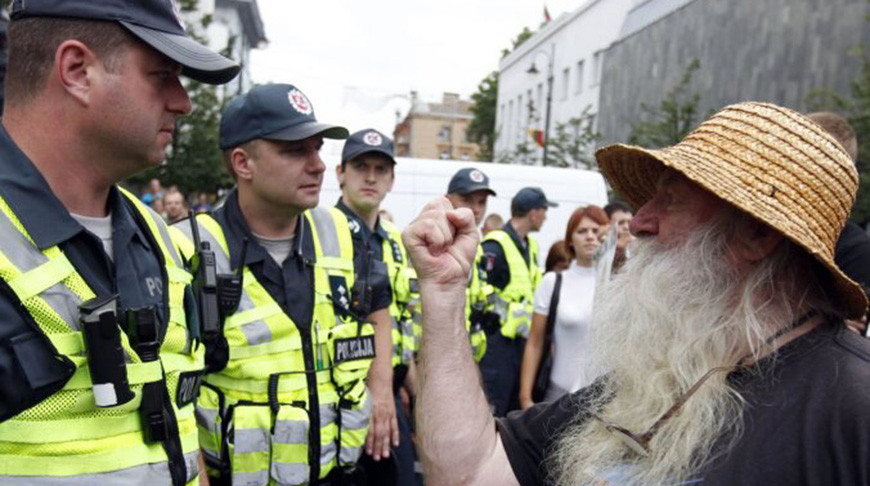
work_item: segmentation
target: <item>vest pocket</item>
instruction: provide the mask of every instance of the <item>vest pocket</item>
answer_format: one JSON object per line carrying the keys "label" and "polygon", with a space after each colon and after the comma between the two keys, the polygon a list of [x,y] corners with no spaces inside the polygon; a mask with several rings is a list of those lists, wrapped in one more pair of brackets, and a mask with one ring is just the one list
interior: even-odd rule
{"label": "vest pocket", "polygon": [[[366,377],[374,355],[374,327],[368,323],[358,324],[354,322],[341,322],[332,328],[329,347],[330,361],[334,363],[333,376],[333,381],[337,388],[339,395],[345,396],[359,387],[359,385]],[[362,398],[362,393],[358,391],[352,394],[358,398]]]}
{"label": "vest pocket", "polygon": [[299,485],[307,483],[309,479],[310,471],[308,452],[309,432],[310,425],[308,412],[303,408],[291,405],[281,404],[275,419],[274,427],[271,435],[272,455],[270,474],[273,480],[282,485]]}
{"label": "vest pocket", "polygon": [[251,486],[267,485],[269,481],[270,461],[270,432],[272,424],[272,413],[268,404],[251,404],[239,401],[232,409],[232,429],[230,433],[231,441],[229,448],[231,458],[232,484]]}
{"label": "vest pocket", "polygon": [[362,453],[371,418],[371,401],[367,389],[363,388],[363,396],[355,403],[349,400],[341,399],[338,406],[339,422],[339,466],[353,466],[357,462]]}

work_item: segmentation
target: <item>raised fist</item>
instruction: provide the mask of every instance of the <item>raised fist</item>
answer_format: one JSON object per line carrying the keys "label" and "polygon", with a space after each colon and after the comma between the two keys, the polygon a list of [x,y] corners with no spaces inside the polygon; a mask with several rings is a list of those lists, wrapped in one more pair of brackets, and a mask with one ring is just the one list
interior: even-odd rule
{"label": "raised fist", "polygon": [[442,197],[428,203],[423,209],[421,213],[403,232],[403,240],[421,284],[430,283],[441,285],[458,285],[465,288],[479,241],[479,236],[472,212],[467,208],[455,209],[446,198]]}

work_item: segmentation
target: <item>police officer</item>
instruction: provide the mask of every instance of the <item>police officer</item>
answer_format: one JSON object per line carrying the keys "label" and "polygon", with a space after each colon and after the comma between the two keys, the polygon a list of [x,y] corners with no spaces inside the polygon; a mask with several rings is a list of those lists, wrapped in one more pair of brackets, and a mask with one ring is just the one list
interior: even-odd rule
{"label": "police officer", "polygon": [[392,188],[395,178],[394,167],[396,163],[392,139],[373,129],[365,129],[351,135],[345,143],[342,153],[342,160],[336,171],[343,195],[335,206],[348,217],[356,252],[385,271],[390,282],[392,299],[391,303],[394,377],[393,387],[400,435],[398,443],[394,443],[395,472],[369,463],[366,467],[371,473],[370,484],[391,484],[414,485],[414,458],[409,419],[403,412],[398,390],[404,385],[413,398],[415,377],[414,364],[415,339],[413,333],[413,317],[411,309],[416,291],[415,277],[409,263],[399,229],[389,221],[379,217],[380,205]]}
{"label": "police officer", "polygon": [[[341,139],[349,135],[345,128],[317,122],[310,100],[297,88],[286,83],[258,86],[229,103],[221,119],[220,146],[237,186],[213,215],[199,215],[196,226],[183,222],[173,226],[188,235],[184,252],[205,263],[213,250],[219,302],[241,291],[240,299],[220,311],[227,354],[219,353],[222,343],[206,341],[208,373],[197,407],[202,445],[210,476],[219,483],[248,484],[346,484],[362,451],[369,428],[372,402],[365,384],[366,375],[375,395],[381,385],[390,395],[391,375],[378,376],[372,363],[376,349],[389,372],[390,328],[387,285],[355,280],[353,247],[346,218],[338,210],[317,207],[325,166],[319,154],[324,138]],[[383,300],[382,306],[370,305],[373,298]],[[378,336],[366,318],[378,325]],[[232,277],[242,275],[241,284]]]}
{"label": "police officer", "polygon": [[500,330],[487,335],[487,351],[480,363],[481,373],[493,412],[497,416],[503,416],[508,412],[519,407],[518,399],[519,373],[525,341],[530,329],[534,291],[541,279],[541,271],[538,265],[538,244],[528,233],[540,230],[546,218],[548,207],[555,207],[556,203],[548,201],[543,191],[536,187],[527,187],[520,190],[511,201],[511,219],[502,229],[493,231],[487,234],[482,244],[484,255],[482,264],[487,276],[487,282],[494,287],[496,299],[495,308],[500,317]]}
{"label": "police officer", "polygon": [[[472,271],[469,278],[466,294],[466,323],[475,359],[479,363],[486,351],[486,329],[493,331],[499,327],[499,317],[494,312],[494,291],[492,286],[487,283],[486,273],[481,264],[483,257],[483,249],[478,246]],[[497,195],[490,187],[488,175],[475,168],[465,168],[456,172],[449,182],[446,196],[454,208],[469,208],[474,216],[476,225],[479,227],[486,213],[488,197]]]}
{"label": "police officer", "polygon": [[186,311],[194,306],[183,297],[191,277],[183,268],[161,217],[114,184],[138,171],[161,164],[176,119],[192,110],[178,73],[215,85],[233,79],[240,67],[188,38],[169,1],[15,0],[10,9],[12,21],[7,34],[10,50],[6,75],[6,108],[0,131],[0,331],[0,483],[15,485],[104,484],[184,484],[196,481],[198,446],[193,409],[197,383],[204,362],[190,337],[196,333]]}

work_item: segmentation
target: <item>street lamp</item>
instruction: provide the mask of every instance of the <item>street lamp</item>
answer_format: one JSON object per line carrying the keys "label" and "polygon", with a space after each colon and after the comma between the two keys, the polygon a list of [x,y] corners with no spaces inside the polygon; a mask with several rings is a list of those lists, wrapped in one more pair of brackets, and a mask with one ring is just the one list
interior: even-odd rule
{"label": "street lamp", "polygon": [[[553,64],[555,52],[555,43],[551,43],[551,52],[549,53],[542,49],[536,52],[535,57],[539,54],[544,54],[547,58],[548,62],[547,81],[547,96],[543,148],[543,165],[547,166],[549,130],[551,109],[553,83],[554,79],[553,68]],[[533,62],[526,72],[530,74],[537,75],[539,72],[534,63],[534,57]]]}

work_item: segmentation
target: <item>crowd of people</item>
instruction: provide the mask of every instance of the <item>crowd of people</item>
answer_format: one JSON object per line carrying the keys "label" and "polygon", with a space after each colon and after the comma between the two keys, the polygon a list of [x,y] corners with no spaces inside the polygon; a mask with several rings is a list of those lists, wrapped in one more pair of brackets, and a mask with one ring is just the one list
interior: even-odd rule
{"label": "crowd of people", "polygon": [[[539,186],[513,193],[507,221],[486,210],[499,185],[478,168],[459,169],[403,233],[381,204],[394,185],[397,160],[392,139],[373,128],[355,131],[317,120],[308,97],[294,84],[261,84],[229,101],[221,115],[218,144],[235,186],[215,208],[200,194],[190,217],[183,194],[154,180],[139,198],[117,183],[162,161],[177,119],[194,109],[178,76],[218,85],[236,77],[239,65],[187,37],[170,1],[27,0],[11,4],[5,114],[0,127],[0,316],[0,483],[15,485],[104,484],[147,485],[274,485],[557,484],[758,484],[870,484],[870,343],[865,339],[870,238],[848,220],[858,187],[855,134],[841,117],[827,113],[804,115],[773,104],[746,102],[724,107],[675,146],[654,150],[616,143],[596,151],[600,171],[624,202],[574,208],[563,239],[548,250],[545,273],[539,266],[541,251],[534,237],[555,204]],[[323,139],[342,140],[338,201],[321,201]]]}

